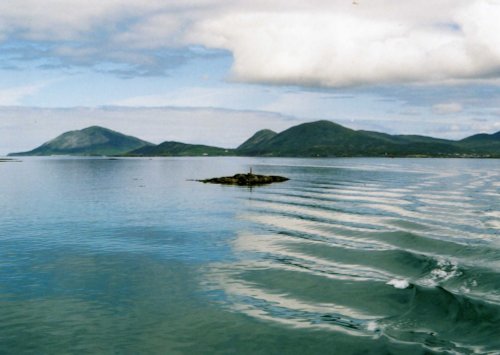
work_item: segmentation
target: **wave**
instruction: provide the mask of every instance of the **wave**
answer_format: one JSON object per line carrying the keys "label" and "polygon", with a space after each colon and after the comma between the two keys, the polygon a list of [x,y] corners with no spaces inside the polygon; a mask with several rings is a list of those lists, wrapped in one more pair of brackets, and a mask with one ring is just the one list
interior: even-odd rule
{"label": "wave", "polygon": [[[321,178],[308,176],[308,167],[300,166],[300,174],[286,185],[254,190],[250,196],[241,197],[245,207],[239,217],[248,227],[234,238],[232,248],[239,261],[212,265],[205,286],[224,290],[228,308],[255,318],[292,327],[318,329],[377,339],[385,339],[390,343],[412,343],[430,351],[464,353],[500,353],[500,340],[496,333],[500,325],[500,224],[498,182],[500,173],[456,170],[441,172],[416,166],[406,170],[389,165],[360,168],[322,166]],[[335,172],[331,178],[327,176],[328,168]]]}

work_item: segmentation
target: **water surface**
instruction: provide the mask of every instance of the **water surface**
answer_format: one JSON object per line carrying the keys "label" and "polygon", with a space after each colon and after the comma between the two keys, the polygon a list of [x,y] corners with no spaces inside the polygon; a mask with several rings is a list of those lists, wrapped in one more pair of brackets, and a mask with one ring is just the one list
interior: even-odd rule
{"label": "water surface", "polygon": [[[431,159],[294,159],[204,158],[105,159],[99,158],[24,158],[21,163],[0,163],[0,353],[273,353],[277,354],[332,353],[344,354],[427,353],[500,353],[500,160]],[[247,172],[251,166],[255,173],[284,175],[292,179],[286,183],[254,188],[202,184],[191,180]]]}

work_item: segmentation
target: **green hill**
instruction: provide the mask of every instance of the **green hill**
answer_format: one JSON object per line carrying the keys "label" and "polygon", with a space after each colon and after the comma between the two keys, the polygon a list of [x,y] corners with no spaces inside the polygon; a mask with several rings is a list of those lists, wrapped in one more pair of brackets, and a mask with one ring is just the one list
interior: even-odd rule
{"label": "green hill", "polygon": [[155,146],[147,146],[131,151],[126,154],[128,156],[223,156],[234,155],[234,150],[202,145],[196,145],[177,142],[172,142],[168,141]]}
{"label": "green hill", "polygon": [[369,146],[373,149],[384,148],[379,146],[386,143],[378,139],[360,134],[355,131],[329,121],[317,121],[298,125],[290,128],[276,135],[270,139],[262,143],[256,145],[252,148],[247,145],[245,153],[252,155],[277,156],[349,156],[356,155],[357,152]]}
{"label": "green hill", "polygon": [[396,157],[419,156],[447,157],[460,156],[481,156],[500,157],[500,144],[498,140],[500,134],[473,136],[461,141],[454,141],[414,135],[391,135],[384,133],[365,131],[358,131],[347,128],[332,122],[325,120],[301,124],[290,128],[276,135],[270,135],[265,139],[253,139],[259,132],[235,150],[239,155],[262,156],[307,157],[320,157],[337,156],[341,157],[362,156],[391,156]]}
{"label": "green hill", "polygon": [[481,154],[479,155],[490,154],[493,156],[500,156],[500,131],[493,134],[477,134],[466,138],[456,143],[465,150],[475,154]]}
{"label": "green hill", "polygon": [[464,144],[478,144],[482,145],[486,143],[496,143],[500,142],[500,131],[493,134],[484,134],[484,133],[471,136],[459,141],[459,143]]}
{"label": "green hill", "polygon": [[252,148],[248,144],[244,152],[238,149],[238,153],[245,153],[251,155],[276,156],[297,156],[301,157],[314,156],[345,156],[372,155],[383,155],[395,144],[391,140],[364,132],[359,132],[342,126],[329,121],[318,121],[314,122],[301,124],[290,128],[276,135],[265,142],[256,145]]}
{"label": "green hill", "polygon": [[152,144],[134,137],[125,135],[109,129],[97,126],[93,126],[84,129],[66,132],[55,138],[32,150],[27,152],[11,153],[10,156],[36,156],[59,155],[79,155],[83,156],[96,155],[119,155],[138,148],[152,145]]}
{"label": "green hill", "polygon": [[263,129],[255,133],[252,137],[247,140],[236,149],[241,153],[247,152],[251,152],[257,149],[261,146],[263,146],[269,141],[277,135],[277,133],[271,130],[267,129]]}

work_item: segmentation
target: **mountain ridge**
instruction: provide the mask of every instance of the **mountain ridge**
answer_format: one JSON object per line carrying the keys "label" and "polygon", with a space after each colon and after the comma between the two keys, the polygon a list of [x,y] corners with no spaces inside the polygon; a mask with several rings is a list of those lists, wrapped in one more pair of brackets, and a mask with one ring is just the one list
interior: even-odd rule
{"label": "mountain ridge", "polygon": [[30,151],[10,153],[9,156],[35,156],[58,155],[81,155],[85,156],[92,155],[107,155],[124,154],[131,150],[137,149],[145,146],[152,145],[152,143],[106,128],[98,126],[92,126],[79,130],[74,130],[66,132]]}

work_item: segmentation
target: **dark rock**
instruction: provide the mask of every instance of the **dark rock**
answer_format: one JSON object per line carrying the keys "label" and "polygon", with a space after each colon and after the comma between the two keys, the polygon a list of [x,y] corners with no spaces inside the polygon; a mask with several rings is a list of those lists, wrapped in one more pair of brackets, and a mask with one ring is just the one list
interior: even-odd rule
{"label": "dark rock", "polygon": [[229,185],[248,186],[252,186],[263,185],[272,183],[277,182],[283,182],[289,180],[288,178],[280,176],[276,176],[270,175],[271,176],[262,175],[258,175],[250,173],[246,174],[237,174],[233,176],[225,177],[214,178],[202,180],[197,180],[204,183],[209,183]]}

